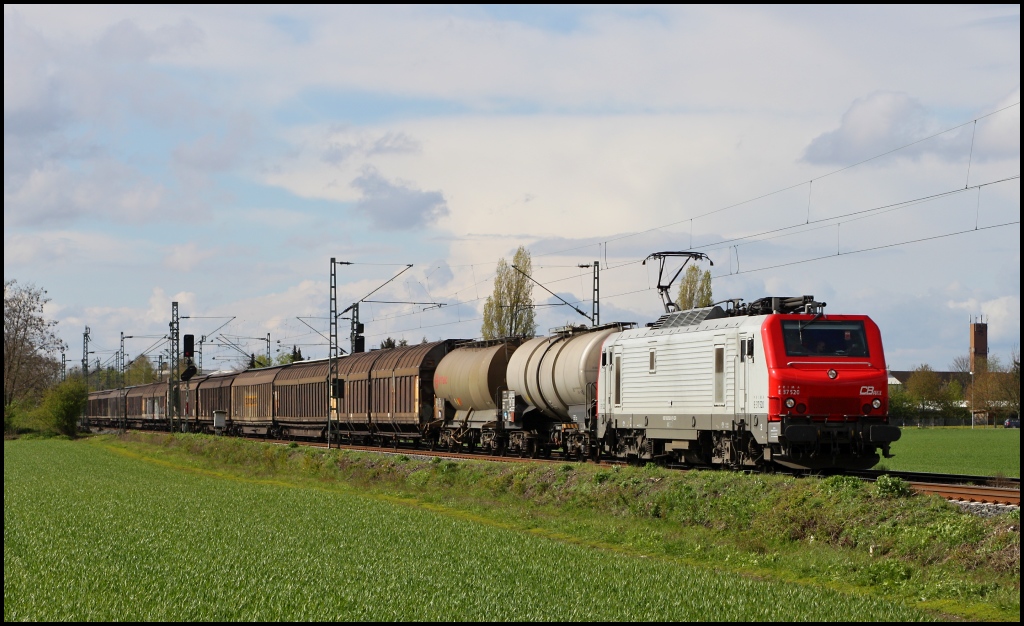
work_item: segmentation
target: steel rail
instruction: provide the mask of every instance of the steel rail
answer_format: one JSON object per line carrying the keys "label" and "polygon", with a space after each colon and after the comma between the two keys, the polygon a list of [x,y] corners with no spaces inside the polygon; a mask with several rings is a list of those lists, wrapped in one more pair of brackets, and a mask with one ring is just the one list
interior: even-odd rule
{"label": "steel rail", "polygon": [[914,490],[921,493],[938,495],[948,500],[976,503],[1008,505],[1020,507],[1020,489],[1013,489],[974,485],[955,485],[919,482],[910,482],[909,486]]}

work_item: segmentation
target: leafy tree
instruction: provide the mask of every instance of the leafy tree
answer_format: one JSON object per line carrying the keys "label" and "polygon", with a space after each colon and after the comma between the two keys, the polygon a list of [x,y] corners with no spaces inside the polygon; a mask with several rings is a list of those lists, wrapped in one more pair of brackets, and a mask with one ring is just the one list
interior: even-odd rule
{"label": "leafy tree", "polygon": [[680,310],[688,310],[695,307],[696,298],[700,280],[700,270],[696,265],[692,264],[687,266],[682,279],[680,283],[676,303]]}
{"label": "leafy tree", "polygon": [[387,337],[386,339],[381,342],[380,349],[392,349],[398,347],[404,347],[408,346],[408,341],[405,339],[396,340],[391,337]]}
{"label": "leafy tree", "polygon": [[908,394],[919,408],[934,407],[942,400],[942,381],[938,374],[927,364],[923,364],[915,368],[905,385]]}
{"label": "leafy tree", "polygon": [[286,365],[304,360],[301,351],[297,346],[294,345],[291,352],[282,353],[277,357],[276,362],[277,365]]}
{"label": "leafy tree", "polygon": [[15,280],[7,280],[4,289],[4,403],[5,407],[18,400],[37,400],[47,388],[59,378],[60,364],[58,354],[65,346],[54,330],[57,322],[45,318],[43,308],[49,300],[44,289],[29,284],[20,286]]}
{"label": "leafy tree", "polygon": [[1015,347],[1011,354],[1011,363],[1009,374],[1005,380],[1005,398],[1008,403],[1009,410],[1019,416],[1020,412],[1020,360],[1019,349]]}
{"label": "leafy tree", "polygon": [[1009,365],[1004,365],[998,357],[990,356],[981,363],[975,362],[979,372],[975,372],[973,383],[965,395],[974,410],[987,412],[991,415],[1001,417],[1019,413],[1019,355],[1015,350]]}
{"label": "leafy tree", "polygon": [[890,417],[907,419],[912,417],[917,411],[917,404],[914,399],[904,387],[904,385],[891,385],[889,388],[889,413]]}
{"label": "leafy tree", "polygon": [[536,330],[535,315],[532,295],[533,283],[513,267],[516,267],[527,275],[532,275],[532,260],[529,252],[524,246],[520,246],[514,255],[510,266],[504,258],[499,260],[494,281],[494,292],[485,302],[481,332],[483,338],[488,340],[515,336],[534,337]]}
{"label": "leafy tree", "polygon": [[274,366],[274,362],[272,358],[268,358],[266,355],[262,354],[258,356],[253,353],[250,356],[247,369],[256,369]]}
{"label": "leafy tree", "polygon": [[84,411],[87,398],[86,388],[83,380],[79,378],[70,378],[54,386],[46,393],[41,408],[43,414],[56,432],[69,436],[74,436],[77,432],[77,421]]}
{"label": "leafy tree", "polygon": [[710,271],[706,270],[702,273],[697,265],[689,264],[685,271],[679,287],[676,303],[680,310],[685,310],[710,306],[713,302]]}
{"label": "leafy tree", "polygon": [[125,382],[126,386],[132,386],[152,383],[157,381],[157,373],[150,360],[145,356],[140,355],[130,362],[127,367],[125,373]]}
{"label": "leafy tree", "polygon": [[696,297],[696,307],[707,307],[713,304],[713,298],[711,281],[712,281],[710,270],[705,270],[701,276],[701,278]]}

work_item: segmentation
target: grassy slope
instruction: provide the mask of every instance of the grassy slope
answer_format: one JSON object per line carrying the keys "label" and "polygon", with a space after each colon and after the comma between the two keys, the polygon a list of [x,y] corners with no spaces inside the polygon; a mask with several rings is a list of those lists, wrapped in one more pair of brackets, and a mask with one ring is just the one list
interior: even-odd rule
{"label": "grassy slope", "polygon": [[893,458],[882,460],[883,467],[898,471],[916,471],[987,476],[998,475],[1020,477],[1020,429],[995,428],[922,428],[904,427],[900,441],[892,445]]}
{"label": "grassy slope", "polygon": [[[387,497],[358,495],[338,483],[312,484],[283,475],[263,477],[185,467],[171,453],[144,460],[137,451],[161,452],[138,444],[119,448],[93,443],[49,440],[4,442],[4,618],[10,620],[387,619],[416,620],[485,619],[669,620],[916,619],[923,614],[890,601],[819,588],[770,582],[686,565],[679,561],[606,550],[516,530],[517,524],[472,519],[472,515],[413,506]],[[299,451],[290,457],[305,472],[321,473],[316,456]],[[245,444],[239,449],[272,462],[285,450]]]}

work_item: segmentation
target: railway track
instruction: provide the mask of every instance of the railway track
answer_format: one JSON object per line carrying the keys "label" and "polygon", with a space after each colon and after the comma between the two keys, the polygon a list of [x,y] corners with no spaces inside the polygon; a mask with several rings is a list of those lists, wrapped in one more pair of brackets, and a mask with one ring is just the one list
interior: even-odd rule
{"label": "railway track", "polygon": [[[1020,506],[1020,478],[993,477],[930,473],[867,470],[834,472],[872,481],[883,475],[888,475],[904,479],[915,492],[938,495],[950,501]],[[512,463],[527,462],[554,463],[579,462],[578,460],[554,456],[550,458],[534,458],[515,456],[501,456],[486,454],[415,448],[355,445],[334,443],[331,448],[391,455],[458,460],[478,460]],[[273,439],[261,439],[268,444],[283,445],[295,444],[308,447],[327,448],[326,444],[321,442]],[[624,463],[601,460],[598,465],[620,465]],[[688,469],[674,467],[683,471]]]}
{"label": "railway track", "polygon": [[995,504],[1015,506],[1020,507],[1020,492],[1019,487],[1016,489],[993,487],[982,485],[964,485],[918,482],[908,482],[911,488],[920,493],[936,494],[948,500],[986,504]]}

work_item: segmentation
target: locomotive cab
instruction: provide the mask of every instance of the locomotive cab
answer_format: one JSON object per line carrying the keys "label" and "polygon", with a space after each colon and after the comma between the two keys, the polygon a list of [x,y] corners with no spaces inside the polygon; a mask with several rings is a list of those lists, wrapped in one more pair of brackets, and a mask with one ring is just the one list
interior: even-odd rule
{"label": "locomotive cab", "polygon": [[826,316],[819,314],[769,314],[760,329],[764,344],[768,379],[767,384],[768,439],[769,451],[776,462],[795,467],[869,467],[878,462],[877,449],[888,455],[889,444],[899,439],[900,429],[888,425],[888,395],[886,366],[879,329],[869,317],[845,315]]}

